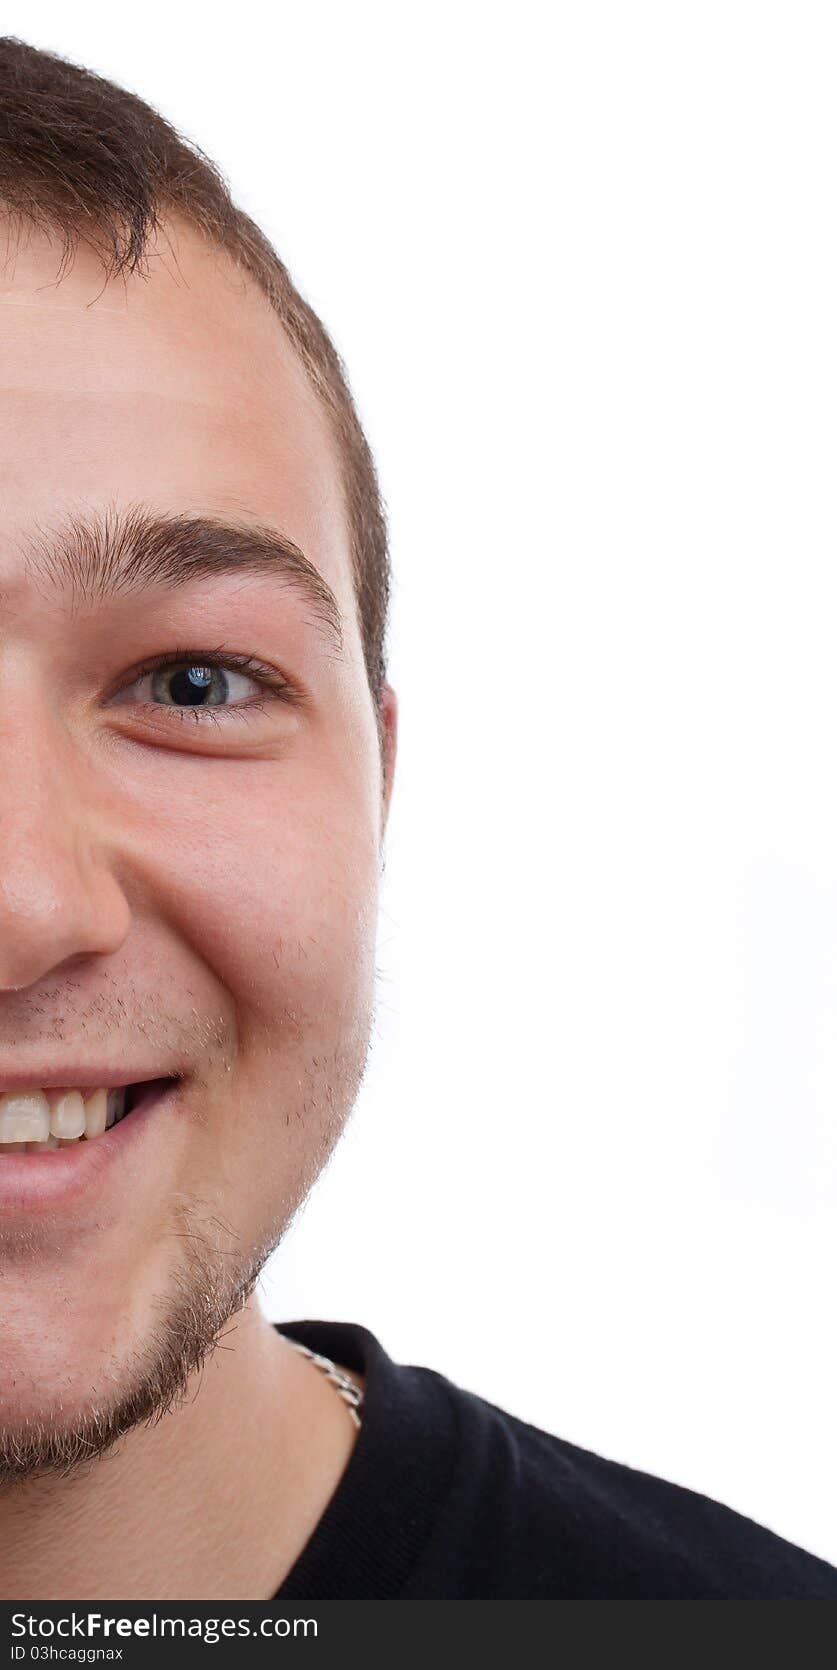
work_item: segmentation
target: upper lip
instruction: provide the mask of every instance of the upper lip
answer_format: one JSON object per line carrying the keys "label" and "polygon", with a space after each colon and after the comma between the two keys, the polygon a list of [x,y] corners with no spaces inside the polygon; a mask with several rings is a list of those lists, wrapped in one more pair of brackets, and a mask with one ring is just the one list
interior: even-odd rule
{"label": "upper lip", "polygon": [[18,1091],[55,1088],[80,1089],[88,1090],[101,1088],[116,1089],[161,1078],[175,1078],[179,1075],[170,1072],[166,1073],[154,1068],[126,1071],[122,1068],[86,1064],[82,1067],[46,1067],[25,1072],[14,1070],[5,1072],[0,1065],[0,1094]]}

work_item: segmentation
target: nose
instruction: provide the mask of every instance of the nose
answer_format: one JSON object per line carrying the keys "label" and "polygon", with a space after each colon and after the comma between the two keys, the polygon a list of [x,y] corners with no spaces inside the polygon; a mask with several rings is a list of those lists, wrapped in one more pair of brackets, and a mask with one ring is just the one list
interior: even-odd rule
{"label": "nose", "polygon": [[34,716],[23,724],[19,715],[0,724],[0,990],[13,991],[33,985],[69,959],[113,953],[122,945],[130,926],[130,906],[109,864],[105,844],[105,802],[95,786],[95,775],[72,756],[67,739],[44,715],[41,723]]}

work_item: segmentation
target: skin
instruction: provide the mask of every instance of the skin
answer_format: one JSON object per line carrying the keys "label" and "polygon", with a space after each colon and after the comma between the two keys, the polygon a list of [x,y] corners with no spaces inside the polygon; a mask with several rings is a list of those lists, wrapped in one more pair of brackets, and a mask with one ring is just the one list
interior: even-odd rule
{"label": "skin", "polygon": [[[94,1407],[123,1396],[184,1289],[200,1300],[202,1280],[217,1282],[220,1309],[281,1236],[339,1138],[362,1076],[372,1014],[377,896],[396,745],[396,698],[384,690],[382,758],[362,655],[339,475],[328,424],[275,315],[256,287],[186,225],[170,220],[145,275],[105,282],[97,255],[81,246],[70,271],[56,282],[60,246],[43,231],[12,240],[0,280],[0,751],[0,1070],[90,1059],[148,1063],[185,1075],[172,1111],[148,1123],[120,1179],[74,1210],[0,1226],[0,1420],[69,1430]],[[322,1375],[274,1333],[251,1294],[174,1407],[68,1477],[38,1476],[0,1491],[1,1598],[270,1598],[303,1547],[344,1471],[356,1433],[343,1403]],[[343,619],[343,652],[335,653],[300,595],[266,577],[227,577],[81,607],[35,583],[26,561],[27,540],[74,510],[133,506],[268,525],[294,541],[333,588]],[[264,712],[196,725],[106,695],[137,663],[181,646],[222,644],[274,666],[305,693],[301,708],[268,701]]]}

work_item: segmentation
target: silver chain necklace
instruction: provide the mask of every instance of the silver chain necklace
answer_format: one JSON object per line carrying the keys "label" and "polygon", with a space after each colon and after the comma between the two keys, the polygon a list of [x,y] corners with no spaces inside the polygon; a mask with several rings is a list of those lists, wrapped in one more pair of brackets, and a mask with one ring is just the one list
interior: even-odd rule
{"label": "silver chain necklace", "polygon": [[336,1389],[346,1404],[351,1418],[356,1427],[360,1428],[362,1423],[358,1412],[363,1402],[363,1391],[340,1369],[330,1359],[313,1351],[301,1343],[283,1335],[290,1345],[316,1365],[326,1376]]}

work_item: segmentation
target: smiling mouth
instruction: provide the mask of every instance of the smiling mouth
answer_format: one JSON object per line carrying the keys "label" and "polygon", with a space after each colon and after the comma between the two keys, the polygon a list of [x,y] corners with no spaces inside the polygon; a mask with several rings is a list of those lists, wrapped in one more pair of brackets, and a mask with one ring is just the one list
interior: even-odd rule
{"label": "smiling mouth", "polygon": [[0,1093],[0,1162],[4,1154],[25,1152],[35,1154],[98,1139],[141,1107],[146,1108],[179,1081],[171,1076],[110,1089],[104,1087],[88,1090],[52,1088]]}

